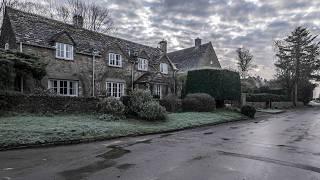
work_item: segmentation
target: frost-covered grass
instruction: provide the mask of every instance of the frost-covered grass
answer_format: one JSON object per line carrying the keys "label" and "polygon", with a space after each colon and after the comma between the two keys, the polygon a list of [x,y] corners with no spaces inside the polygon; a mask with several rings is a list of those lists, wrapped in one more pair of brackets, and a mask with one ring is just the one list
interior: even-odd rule
{"label": "frost-covered grass", "polygon": [[99,119],[97,115],[56,115],[51,117],[35,115],[20,115],[4,117],[0,117],[0,147],[43,143],[47,143],[70,140],[77,140],[97,138],[110,138],[122,136],[143,134],[168,131],[222,122],[226,122],[243,118],[243,116],[236,112],[224,111],[218,111],[211,113],[199,113],[195,112],[175,113],[168,114],[168,121],[150,122],[132,119],[126,119],[115,121],[103,121]]}

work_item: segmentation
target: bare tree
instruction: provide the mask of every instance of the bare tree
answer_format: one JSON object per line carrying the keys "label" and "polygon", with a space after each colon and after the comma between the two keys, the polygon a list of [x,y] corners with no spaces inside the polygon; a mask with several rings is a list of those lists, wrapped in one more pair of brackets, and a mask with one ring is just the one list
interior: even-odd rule
{"label": "bare tree", "polygon": [[257,67],[252,63],[253,59],[253,56],[248,49],[244,48],[239,48],[236,50],[238,58],[238,63],[237,63],[240,73],[241,78],[244,79],[248,76],[248,71],[255,67]]}

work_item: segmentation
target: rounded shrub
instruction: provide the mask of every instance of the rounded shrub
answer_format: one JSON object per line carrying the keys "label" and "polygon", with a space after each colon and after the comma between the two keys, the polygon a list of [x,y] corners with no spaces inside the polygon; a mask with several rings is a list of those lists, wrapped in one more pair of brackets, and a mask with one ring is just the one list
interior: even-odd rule
{"label": "rounded shrub", "polygon": [[171,112],[175,112],[180,111],[182,106],[182,102],[181,99],[176,96],[172,94],[169,95],[159,101],[160,105],[165,107],[167,111]]}
{"label": "rounded shrub", "polygon": [[99,103],[98,106],[99,111],[103,113],[108,113],[114,115],[123,115],[124,111],[125,111],[125,107],[121,101],[114,97],[103,98]]}
{"label": "rounded shrub", "polygon": [[139,89],[135,89],[131,94],[129,102],[129,106],[131,111],[137,114],[141,111],[143,104],[151,101],[154,101],[153,96],[152,96],[150,91],[143,90]]}
{"label": "rounded shrub", "polygon": [[141,109],[138,113],[138,116],[146,120],[151,120],[149,121],[158,120],[162,120],[166,119],[166,112],[165,108],[161,106],[158,102],[154,101],[150,101],[150,102],[143,103],[142,107],[141,105]]}
{"label": "rounded shrub", "polygon": [[215,105],[215,99],[208,94],[204,93],[196,93],[194,94],[189,94],[183,99],[182,103],[182,107],[184,111],[190,111],[205,112],[209,112],[215,110],[216,106]]}
{"label": "rounded shrub", "polygon": [[247,105],[243,106],[241,109],[241,113],[251,118],[254,118],[256,111],[255,107]]}

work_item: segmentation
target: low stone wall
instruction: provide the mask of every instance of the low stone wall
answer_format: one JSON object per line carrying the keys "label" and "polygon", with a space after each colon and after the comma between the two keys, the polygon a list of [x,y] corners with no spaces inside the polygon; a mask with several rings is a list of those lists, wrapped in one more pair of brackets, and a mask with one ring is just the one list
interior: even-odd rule
{"label": "low stone wall", "polygon": [[[283,109],[292,108],[294,107],[292,102],[288,101],[282,101],[280,102],[271,102],[271,108],[274,109]],[[246,102],[246,105],[248,105],[252,106],[256,108],[263,108],[261,109],[270,108],[266,106],[269,106],[267,102]],[[298,102],[297,106],[300,107],[304,105],[303,102]]]}
{"label": "low stone wall", "polygon": [[14,94],[0,94],[0,109],[5,110],[18,112],[41,113],[64,113],[62,112],[71,113],[96,112],[97,106],[98,101],[99,103],[99,98],[77,97],[55,96],[34,95]]}

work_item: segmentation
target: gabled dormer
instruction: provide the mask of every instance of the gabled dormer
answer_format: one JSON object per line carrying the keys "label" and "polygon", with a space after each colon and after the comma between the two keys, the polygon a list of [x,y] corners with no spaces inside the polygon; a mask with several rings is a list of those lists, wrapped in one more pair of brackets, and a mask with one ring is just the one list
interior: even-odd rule
{"label": "gabled dormer", "polygon": [[51,42],[53,46],[55,49],[55,56],[57,59],[70,60],[74,60],[75,49],[74,48],[76,44],[74,40],[68,32],[64,31],[58,33],[51,38]]}
{"label": "gabled dormer", "polygon": [[140,71],[149,71],[149,64],[150,58],[147,53],[143,50],[142,50],[138,53],[137,62],[138,60],[137,65],[137,70]]}

